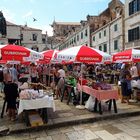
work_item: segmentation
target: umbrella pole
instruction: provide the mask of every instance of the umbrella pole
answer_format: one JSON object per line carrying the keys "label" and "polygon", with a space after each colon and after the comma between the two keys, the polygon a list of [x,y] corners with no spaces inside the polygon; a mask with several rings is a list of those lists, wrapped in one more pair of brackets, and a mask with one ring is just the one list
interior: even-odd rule
{"label": "umbrella pole", "polygon": [[48,86],[50,86],[50,67],[51,69],[50,65],[51,66],[49,62],[49,75],[48,82]]}
{"label": "umbrella pole", "polygon": [[77,109],[85,109],[85,107],[86,106],[82,105],[82,83],[83,75],[83,71],[82,64],[84,63],[81,63],[81,85],[80,98],[80,105],[76,106]]}
{"label": "umbrella pole", "polygon": [[81,79],[80,83],[81,81],[81,85],[80,98],[80,105],[82,105],[82,84],[83,74],[82,63],[81,66]]}

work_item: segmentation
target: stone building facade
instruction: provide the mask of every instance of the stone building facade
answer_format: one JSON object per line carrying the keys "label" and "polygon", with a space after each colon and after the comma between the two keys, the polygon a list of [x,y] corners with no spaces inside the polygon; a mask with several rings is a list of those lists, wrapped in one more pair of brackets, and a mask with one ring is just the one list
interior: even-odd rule
{"label": "stone building facade", "polygon": [[108,53],[113,54],[119,51],[123,50],[123,33],[124,35],[122,27],[123,20],[121,16],[119,16],[119,17],[111,21],[105,25],[95,31],[91,34],[92,42],[91,40],[92,44],[92,48],[93,47],[100,50]]}
{"label": "stone building facade", "polygon": [[75,32],[70,35],[59,44],[58,45],[59,49],[61,50],[65,48],[76,46],[83,45],[88,45],[89,47],[90,43],[90,39],[89,41],[90,36],[90,32],[88,24],[84,25],[84,27],[81,23],[81,29],[80,29],[76,32]]}
{"label": "stone building facade", "polygon": [[50,38],[51,44],[49,45],[51,45],[53,49],[58,48],[59,45],[60,47],[61,43],[63,43],[66,38],[70,36],[74,33],[80,29],[81,24],[78,22],[58,22],[54,21],[51,26],[53,27],[53,37]]}
{"label": "stone building facade", "polygon": [[126,41],[125,46],[125,48],[128,49],[135,48],[139,48],[140,50],[140,0],[125,0],[125,43]]}
{"label": "stone building facade", "polygon": [[[103,11],[102,13],[95,17],[96,16],[93,16],[91,21],[93,25],[91,31],[92,31],[91,36],[91,46],[102,51],[109,53],[109,54],[113,54],[124,49],[124,12],[124,4],[119,0],[113,0],[108,4],[108,8]],[[94,21],[93,23],[92,21],[93,19]]]}
{"label": "stone building facade", "polygon": [[87,21],[81,21],[80,29],[70,34],[68,34],[68,36],[59,43],[57,44],[57,48],[62,49],[67,48],[72,46],[85,45],[91,46],[106,52],[110,53],[114,53],[116,52],[124,49],[124,29],[123,31],[124,25],[123,19],[124,15],[124,4],[119,0],[113,0],[108,4],[108,8],[103,11],[103,12],[96,16],[87,15],[86,20]]}
{"label": "stone building facade", "polygon": [[0,37],[0,44],[13,44],[25,46],[25,47],[30,48],[37,51],[41,51],[45,49],[49,49],[47,47],[47,36],[48,38],[47,34],[42,34],[42,30],[28,27],[27,25],[23,26],[14,24],[10,22],[6,21],[7,27],[7,35],[3,38],[4,37]]}
{"label": "stone building facade", "polygon": [[55,37],[59,37],[57,36],[61,37],[65,37],[72,33],[73,32],[78,31],[76,30],[80,29],[80,26],[81,24],[77,22],[57,22],[55,20],[51,26],[53,27],[53,36]]}
{"label": "stone building facade", "polygon": [[7,26],[7,34],[6,38],[8,39],[8,43],[13,44],[13,43],[19,45],[21,44],[21,35],[20,37],[21,33],[21,27],[20,26],[7,21],[6,20]]}
{"label": "stone building facade", "polygon": [[26,25],[25,26],[21,26],[21,43],[22,45],[27,47],[28,48],[38,51],[40,50],[40,47],[42,43],[42,30],[38,29],[31,28]]}

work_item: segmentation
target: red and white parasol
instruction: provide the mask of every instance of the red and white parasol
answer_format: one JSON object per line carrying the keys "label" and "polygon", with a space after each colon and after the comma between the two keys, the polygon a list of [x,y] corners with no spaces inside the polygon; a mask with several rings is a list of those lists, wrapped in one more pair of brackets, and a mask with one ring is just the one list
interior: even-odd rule
{"label": "red and white parasol", "polygon": [[[100,63],[99,62],[111,61],[111,56],[108,54],[93,48],[86,46],[77,46],[69,48],[68,48],[57,53],[57,59],[60,60],[70,61],[77,62],[87,63],[91,62],[95,63],[94,62]],[[80,104],[82,104],[82,91],[81,89],[80,100]],[[85,108],[81,105],[79,106],[76,107],[80,109],[81,109]],[[82,75],[82,67],[81,69],[81,77]],[[82,84],[82,79],[81,81],[81,86]]]}
{"label": "red and white parasol", "polygon": [[32,50],[22,46],[14,45],[0,45],[0,54],[3,60],[11,60],[22,61],[24,57],[27,58],[25,57],[30,57],[30,56],[34,57],[34,56],[36,57],[38,53],[34,51],[32,51]]}
{"label": "red and white parasol", "polygon": [[102,62],[111,61],[111,57],[110,55],[99,50],[95,49],[91,47],[85,46],[76,46],[74,47],[68,48],[57,53],[57,58],[58,60],[62,60],[80,62],[86,63],[91,62]]}
{"label": "red and white parasol", "polygon": [[134,49],[130,49],[128,50],[127,50],[117,53],[113,55],[113,62],[133,62],[131,61],[136,62],[140,62],[140,50]]}
{"label": "red and white parasol", "polygon": [[43,54],[44,58],[43,60],[48,63],[51,61],[53,61],[55,59],[56,55],[59,51],[57,50],[47,50],[40,53]]}

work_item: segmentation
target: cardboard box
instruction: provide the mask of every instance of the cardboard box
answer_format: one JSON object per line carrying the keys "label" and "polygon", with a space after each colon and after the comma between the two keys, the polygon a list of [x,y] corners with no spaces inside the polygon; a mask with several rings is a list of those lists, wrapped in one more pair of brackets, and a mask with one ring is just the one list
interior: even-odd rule
{"label": "cardboard box", "polygon": [[38,113],[34,114],[29,115],[29,120],[32,127],[39,126],[44,124],[42,119]]}

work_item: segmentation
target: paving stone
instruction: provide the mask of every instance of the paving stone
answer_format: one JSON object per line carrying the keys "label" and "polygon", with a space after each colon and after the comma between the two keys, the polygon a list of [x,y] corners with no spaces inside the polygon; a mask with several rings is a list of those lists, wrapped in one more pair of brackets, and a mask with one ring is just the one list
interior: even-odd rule
{"label": "paving stone", "polygon": [[59,132],[65,133],[69,132],[74,131],[73,127],[63,127],[59,129],[61,131]]}
{"label": "paving stone", "polygon": [[88,129],[84,129],[86,130],[81,130],[77,132],[80,134],[80,137],[85,139],[86,140],[90,140],[99,138],[96,134],[95,136],[95,132],[94,134],[91,130]]}
{"label": "paving stone", "polygon": [[101,127],[92,127],[90,130],[93,132],[98,131],[105,130]]}
{"label": "paving stone", "polygon": [[70,132],[66,133],[67,137],[70,139],[68,140],[78,140],[79,139],[79,135],[78,131],[72,131],[74,132]]}
{"label": "paving stone", "polygon": [[6,140],[6,137],[2,136],[4,137],[0,137],[0,140]]}
{"label": "paving stone", "polygon": [[27,128],[25,124],[23,123],[14,123],[10,125],[8,125],[8,126],[11,132],[12,131],[16,131],[17,130],[18,132],[19,128],[21,130],[23,130]]}
{"label": "paving stone", "polygon": [[84,130],[75,131],[67,133],[66,134],[70,140],[74,140],[72,139],[76,140],[74,139],[81,140],[90,140],[100,138],[98,136],[94,134],[91,130],[87,129],[82,129]]}
{"label": "paving stone", "polygon": [[91,128],[98,127],[99,126],[99,122],[95,122],[90,125]]}
{"label": "paving stone", "polygon": [[132,129],[128,128],[128,126],[124,124],[116,124],[116,127],[126,133],[132,136],[138,136],[139,134],[139,133],[136,129]]}
{"label": "paving stone", "polygon": [[82,127],[85,129],[90,129],[90,124],[88,123],[86,124],[81,124],[81,128]]}
{"label": "paving stone", "polygon": [[[136,139],[129,135],[125,133],[120,133],[113,135],[120,140],[136,140]],[[116,138],[116,140],[117,140],[117,139]]]}
{"label": "paving stone", "polygon": [[132,122],[128,122],[130,121],[126,122],[126,125],[130,128],[135,129],[139,128],[139,125],[135,124]]}
{"label": "paving stone", "polygon": [[133,138],[137,139],[135,140],[140,140],[140,136],[138,136]]}
{"label": "paving stone", "polygon": [[72,113],[62,113],[58,115],[60,116],[58,117],[67,117],[74,116],[74,114]]}
{"label": "paving stone", "polygon": [[65,134],[62,134],[58,135],[52,135],[52,140],[69,140],[67,136]]}
{"label": "paving stone", "polygon": [[47,135],[50,136],[57,134],[61,134],[62,132],[58,129],[54,129],[50,130],[46,130]]}
{"label": "paving stone", "polygon": [[76,125],[72,127],[74,128],[74,130],[78,131],[79,130],[83,130],[84,128],[84,126],[82,125]]}
{"label": "paving stone", "polygon": [[6,139],[4,140],[16,140],[15,136],[6,136]]}
{"label": "paving stone", "polygon": [[23,140],[28,139],[30,139],[30,135],[27,131],[27,133],[24,133],[20,134],[20,133],[13,135],[17,138],[15,139],[18,140],[25,139]]}
{"label": "paving stone", "polygon": [[47,135],[46,131],[41,131],[39,132],[33,132],[28,135],[30,135],[30,139],[31,138],[44,137],[47,137]]}
{"label": "paving stone", "polygon": [[121,130],[129,129],[128,128],[125,124],[121,123],[115,123],[117,124],[112,124],[112,126],[116,127]]}
{"label": "paving stone", "polygon": [[96,139],[93,140],[104,140],[100,138]]}
{"label": "paving stone", "polygon": [[114,136],[110,133],[105,130],[101,130],[103,131],[96,131],[95,133],[96,135],[104,140],[116,140],[115,136]]}
{"label": "paving stone", "polygon": [[[132,116],[134,117],[129,117],[128,120],[131,121],[135,121],[139,120],[139,116]],[[127,120],[126,119],[126,121],[127,121]]]}
{"label": "paving stone", "polygon": [[35,139],[37,140],[52,140],[52,137],[50,136],[46,136],[48,137],[41,137]]}
{"label": "paving stone", "polygon": [[136,120],[134,121],[130,121],[133,123],[139,126],[140,126],[140,120]]}
{"label": "paving stone", "polygon": [[28,138],[20,137],[16,137],[16,139],[14,140],[35,140],[35,138]]}
{"label": "paving stone", "polygon": [[111,125],[105,125],[107,126],[103,126],[102,128],[112,134],[115,134],[123,132],[122,130],[118,129],[118,128]]}
{"label": "paving stone", "polygon": [[132,136],[139,136],[140,134],[137,130],[138,129],[125,129],[124,132]]}
{"label": "paving stone", "polygon": [[[59,123],[65,123],[72,121],[74,122],[79,121],[80,118],[82,120],[87,119],[101,117],[103,117],[107,115],[111,115],[115,113],[113,112],[109,113],[108,111],[105,111],[102,116],[98,113],[90,112],[87,110],[79,110],[75,108],[72,104],[68,105],[64,102],[60,102],[60,100],[56,100],[58,101],[55,101],[56,105],[56,112],[52,112],[52,110],[49,110],[49,113],[51,114],[48,114],[49,118],[48,126],[53,125],[55,125]],[[130,122],[127,124],[127,128],[129,128],[136,129],[140,124],[140,122],[139,117],[133,117],[129,120],[128,116],[127,119],[128,120],[123,119],[122,121],[116,120],[103,121],[99,123],[95,123],[91,124],[88,126],[84,126],[84,129],[89,129],[93,127],[93,128],[95,127],[96,129],[96,126],[101,127],[107,124],[114,124],[114,128],[116,123],[119,124],[121,124],[126,121],[127,122]],[[18,122],[14,122],[8,121],[6,116],[5,115],[3,119],[0,119],[0,122],[1,126],[9,126],[11,131],[14,131],[23,129],[27,129],[24,122],[22,120],[20,124],[18,120]],[[117,102],[118,110],[118,114],[114,114],[117,115],[118,115],[121,113],[137,111],[140,111],[140,104],[134,105],[129,105],[129,106],[125,104],[121,104],[120,102],[121,101]],[[2,107],[3,101],[4,100],[0,100],[0,108]],[[83,126],[82,127],[76,128],[75,127],[75,131],[77,129],[82,130]],[[112,132],[110,133],[114,133],[116,132]],[[94,129],[92,129],[93,132]],[[68,131],[70,130],[65,130]],[[131,123],[130,121],[131,119]],[[129,129],[128,131],[130,131]]]}

